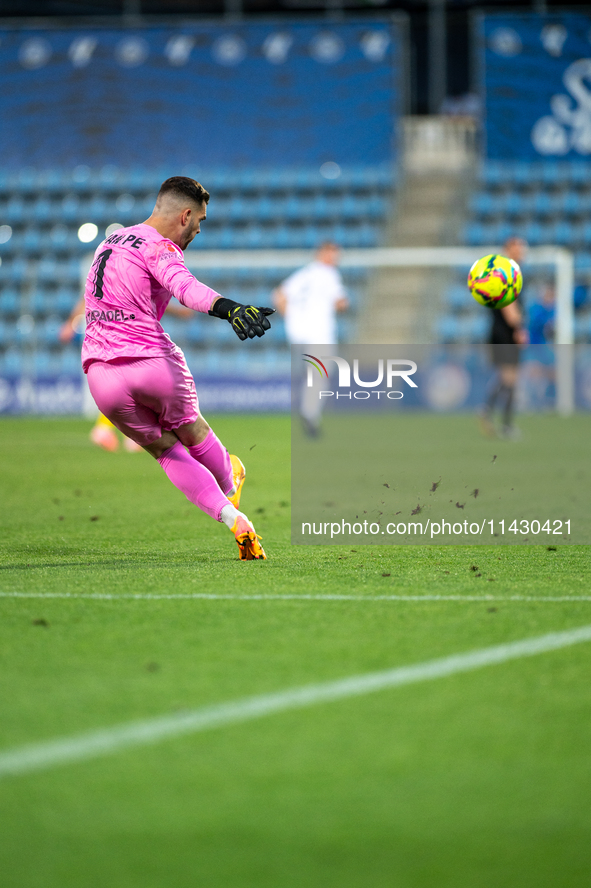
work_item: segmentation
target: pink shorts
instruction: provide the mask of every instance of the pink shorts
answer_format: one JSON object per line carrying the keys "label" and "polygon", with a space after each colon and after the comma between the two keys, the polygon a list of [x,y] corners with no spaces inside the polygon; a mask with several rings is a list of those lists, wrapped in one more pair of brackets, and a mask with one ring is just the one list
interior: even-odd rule
{"label": "pink shorts", "polygon": [[122,358],[107,362],[93,361],[89,366],[87,375],[90,391],[100,411],[124,434],[142,446],[148,445],[161,437],[163,430],[173,430],[183,425],[194,422],[199,417],[199,405],[194,381],[182,353],[156,357],[138,358]]}

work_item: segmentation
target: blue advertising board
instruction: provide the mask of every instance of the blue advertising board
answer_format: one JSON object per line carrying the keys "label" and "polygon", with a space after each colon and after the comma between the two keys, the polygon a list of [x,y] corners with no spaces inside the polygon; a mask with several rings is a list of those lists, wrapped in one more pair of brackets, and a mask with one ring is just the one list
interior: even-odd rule
{"label": "blue advertising board", "polygon": [[482,64],[481,79],[485,108],[486,153],[490,159],[509,159],[538,160],[546,158],[569,159],[585,159],[591,155],[591,15],[573,14],[555,14],[541,15],[525,14],[486,14],[478,20],[479,53]]}
{"label": "blue advertising board", "polygon": [[[83,414],[90,403],[91,415],[94,405],[81,374],[75,375],[54,376],[38,378],[17,377],[11,378],[0,376],[0,415],[35,415],[50,416]],[[248,379],[249,397],[246,403],[244,397],[245,377],[221,377],[199,377],[197,382],[201,409],[206,413],[213,412],[289,412],[291,404],[291,390],[289,377],[258,378]]]}
{"label": "blue advertising board", "polygon": [[341,165],[385,163],[392,158],[394,146],[394,119],[402,101],[403,37],[399,23],[389,18],[337,23],[185,24],[181,27],[148,26],[135,29],[104,27],[0,30],[0,165],[9,170],[25,166],[66,168],[77,164],[155,167],[193,165],[201,167],[311,165],[332,161]]}

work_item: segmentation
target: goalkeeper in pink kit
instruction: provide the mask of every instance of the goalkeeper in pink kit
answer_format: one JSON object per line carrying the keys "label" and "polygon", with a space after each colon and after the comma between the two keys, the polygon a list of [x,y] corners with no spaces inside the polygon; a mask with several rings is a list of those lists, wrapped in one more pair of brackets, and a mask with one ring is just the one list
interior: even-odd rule
{"label": "goalkeeper in pink kit", "polygon": [[85,287],[86,331],[82,351],[83,370],[87,373],[90,390],[99,409],[118,429],[154,456],[173,484],[204,512],[228,526],[236,538],[241,561],[267,558],[252,524],[238,508],[245,472],[239,458],[230,455],[200,414],[195,385],[182,352],[164,331],[159,321],[173,295],[186,307],[229,321],[241,340],[263,335],[271,326],[267,318],[274,309],[242,305],[225,298],[196,279],[184,265],[183,251],[198,233],[205,218],[209,194],[197,181],[184,177],[173,177],[163,182],[152,214],[146,222],[116,231],[98,247]]}

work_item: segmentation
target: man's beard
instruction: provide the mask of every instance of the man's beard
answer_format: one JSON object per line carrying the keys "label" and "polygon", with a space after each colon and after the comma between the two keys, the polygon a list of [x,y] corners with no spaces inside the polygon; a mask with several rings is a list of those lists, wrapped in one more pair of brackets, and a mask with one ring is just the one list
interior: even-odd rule
{"label": "man's beard", "polygon": [[188,232],[182,237],[180,246],[182,250],[185,250],[187,246],[191,243],[195,236],[196,232],[188,233]]}

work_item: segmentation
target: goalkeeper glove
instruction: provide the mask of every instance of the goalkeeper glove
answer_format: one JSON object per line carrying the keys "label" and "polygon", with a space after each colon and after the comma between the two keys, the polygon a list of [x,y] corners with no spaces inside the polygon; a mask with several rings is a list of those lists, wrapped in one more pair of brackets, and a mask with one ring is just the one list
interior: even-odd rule
{"label": "goalkeeper glove", "polygon": [[275,309],[264,307],[257,307],[250,305],[244,305],[225,298],[219,298],[208,312],[211,316],[215,316],[228,320],[239,339],[243,341],[248,338],[261,337],[271,326],[267,316],[274,313]]}

